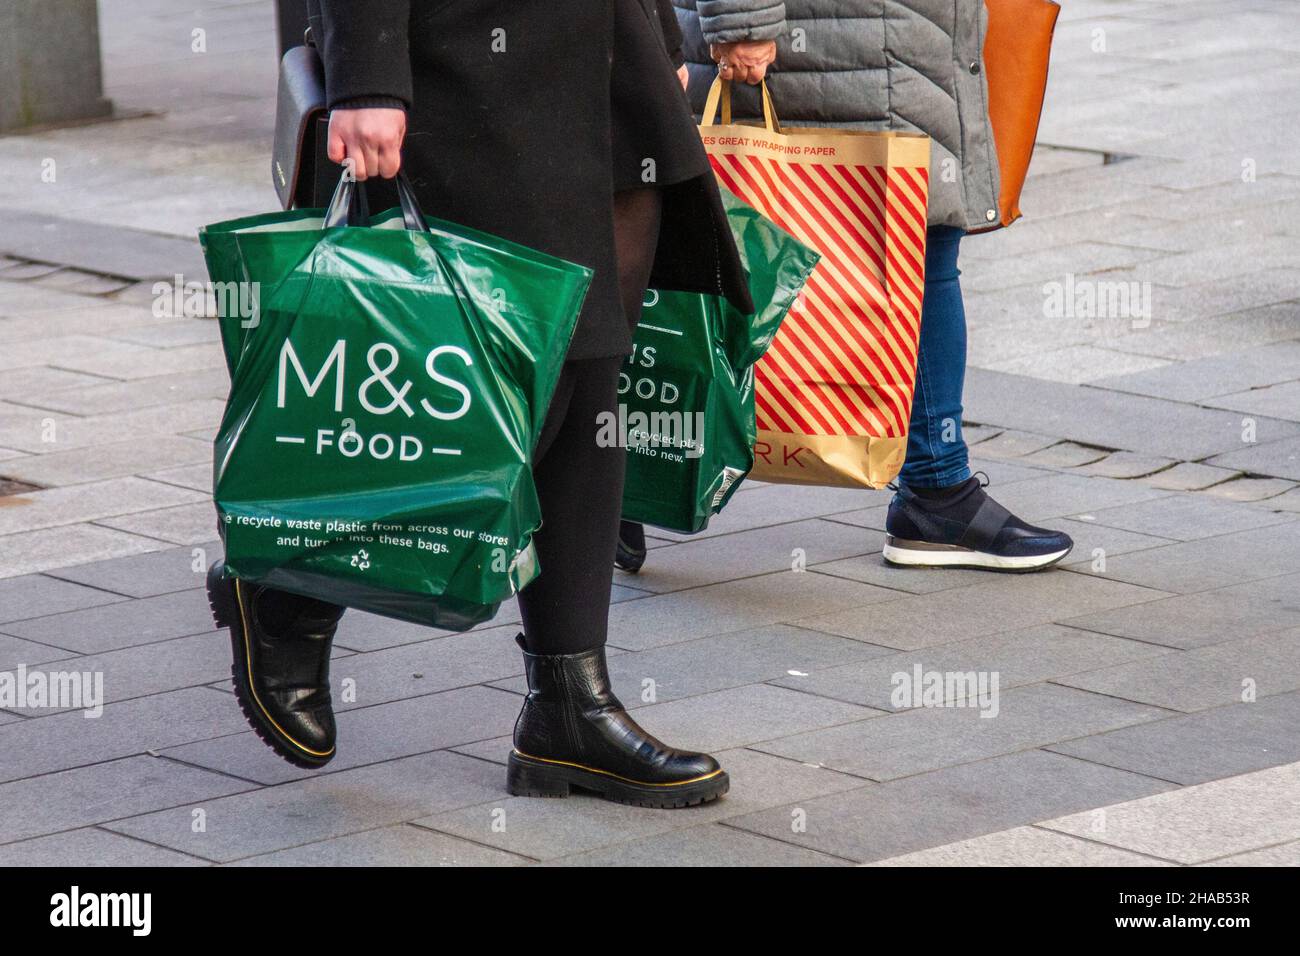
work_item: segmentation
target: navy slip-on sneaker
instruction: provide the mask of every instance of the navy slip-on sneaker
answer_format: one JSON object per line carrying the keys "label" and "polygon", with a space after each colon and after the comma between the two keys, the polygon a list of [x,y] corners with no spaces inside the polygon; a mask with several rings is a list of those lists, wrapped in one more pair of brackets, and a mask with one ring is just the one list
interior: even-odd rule
{"label": "navy slip-on sneaker", "polygon": [[887,540],[882,554],[887,563],[899,566],[972,568],[1007,572],[1025,572],[1043,569],[1061,561],[1073,548],[1073,541],[1066,533],[1029,525],[997,503],[984,490],[985,484],[977,474],[942,497],[923,496],[899,486],[889,508],[886,522]]}

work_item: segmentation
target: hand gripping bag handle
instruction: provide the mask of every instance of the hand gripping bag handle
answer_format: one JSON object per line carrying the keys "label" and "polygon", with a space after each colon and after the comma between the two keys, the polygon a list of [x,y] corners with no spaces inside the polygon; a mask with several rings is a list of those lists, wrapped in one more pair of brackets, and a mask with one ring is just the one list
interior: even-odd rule
{"label": "hand gripping bag handle", "polygon": [[[721,125],[732,125],[731,81],[727,81],[718,76],[714,81],[709,91],[701,117],[701,126],[714,125],[721,107]],[[780,134],[782,130],[766,81],[759,83],[764,117],[764,125],[767,131]]]}
{"label": "hand gripping bag handle", "polygon": [[[352,178],[345,174],[340,180],[325,214],[324,227],[329,228],[340,226],[364,226],[368,224],[370,216],[365,190]],[[408,230],[426,233],[430,231],[412,187],[404,171],[399,171],[395,181],[405,226]]]}

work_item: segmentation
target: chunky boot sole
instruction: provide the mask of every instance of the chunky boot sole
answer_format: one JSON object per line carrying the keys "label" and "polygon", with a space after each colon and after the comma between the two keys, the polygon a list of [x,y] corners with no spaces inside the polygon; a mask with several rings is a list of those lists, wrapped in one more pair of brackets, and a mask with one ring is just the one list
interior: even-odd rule
{"label": "chunky boot sole", "polygon": [[902,567],[959,568],[987,570],[1008,573],[1025,573],[1045,569],[1058,563],[1070,553],[1072,547],[1042,555],[1026,556],[1004,556],[972,550],[955,545],[946,545],[907,540],[888,536],[883,551],[883,558],[889,564]]}
{"label": "chunky boot sole", "polygon": [[645,563],[648,553],[645,549],[639,550],[626,547],[623,542],[619,541],[616,552],[615,567],[626,573],[635,574],[641,570]]}
{"label": "chunky boot sole", "polygon": [[729,776],[722,770],[694,779],[671,784],[653,784],[637,782],[606,772],[571,763],[539,759],[512,750],[508,759],[507,787],[511,795],[534,797],[567,797],[573,787],[594,792],[614,802],[650,808],[681,808],[711,802],[729,791]]}
{"label": "chunky boot sole", "polygon": [[287,762],[304,769],[318,769],[331,761],[337,751],[319,752],[301,745],[282,730],[260,702],[251,683],[251,663],[243,614],[236,592],[237,582],[227,577],[219,564],[210,567],[207,576],[207,594],[214,621],[218,628],[229,628],[233,658],[231,671],[235,695],[246,720],[264,743]]}

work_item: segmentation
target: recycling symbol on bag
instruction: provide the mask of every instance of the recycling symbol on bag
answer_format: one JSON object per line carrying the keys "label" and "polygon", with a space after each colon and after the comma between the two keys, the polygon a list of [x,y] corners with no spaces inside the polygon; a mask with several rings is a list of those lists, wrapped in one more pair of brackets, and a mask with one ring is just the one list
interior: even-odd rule
{"label": "recycling symbol on bag", "polygon": [[358,553],[352,556],[351,565],[363,571],[367,570],[370,566],[370,557],[367,550],[361,548]]}

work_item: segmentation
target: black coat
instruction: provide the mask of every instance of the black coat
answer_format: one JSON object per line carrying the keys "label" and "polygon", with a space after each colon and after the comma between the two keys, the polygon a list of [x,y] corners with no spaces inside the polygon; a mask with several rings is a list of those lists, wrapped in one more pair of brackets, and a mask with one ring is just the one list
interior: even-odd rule
{"label": "black coat", "polygon": [[[631,350],[631,335],[620,304],[613,240],[612,195],[615,189],[643,185],[642,172],[649,167],[665,193],[664,223],[652,278],[654,286],[725,295],[746,311],[750,306],[747,284],[689,108],[675,76],[660,17],[668,15],[649,0],[315,0],[309,4],[313,32],[325,63],[329,106],[375,97],[395,97],[409,107],[404,164],[427,214],[465,224],[594,268],[595,274],[569,353],[570,360],[619,355]],[[392,204],[380,189],[372,208]],[[337,179],[337,168],[321,175]]]}

